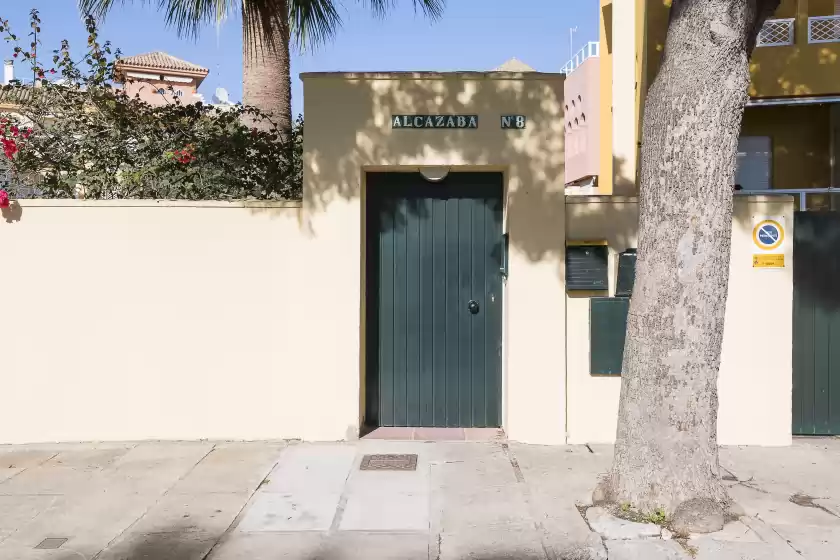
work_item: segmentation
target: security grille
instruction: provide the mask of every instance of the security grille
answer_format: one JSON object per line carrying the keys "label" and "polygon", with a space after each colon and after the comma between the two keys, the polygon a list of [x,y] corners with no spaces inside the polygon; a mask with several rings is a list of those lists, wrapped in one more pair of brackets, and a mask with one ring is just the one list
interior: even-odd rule
{"label": "security grille", "polygon": [[840,42],[840,16],[826,16],[822,17],[809,17],[809,24],[808,39],[809,43],[817,43]]}
{"label": "security grille", "polygon": [[766,21],[758,35],[756,45],[760,47],[794,45],[794,18],[787,19],[775,19]]}

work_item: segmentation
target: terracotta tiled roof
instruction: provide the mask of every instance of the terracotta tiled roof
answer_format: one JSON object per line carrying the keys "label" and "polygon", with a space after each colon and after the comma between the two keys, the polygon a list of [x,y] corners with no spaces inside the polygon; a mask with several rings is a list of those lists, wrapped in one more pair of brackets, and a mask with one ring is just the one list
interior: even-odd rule
{"label": "terracotta tiled roof", "polygon": [[163,52],[158,51],[122,58],[118,63],[122,65],[138,66],[175,71],[184,71],[209,73],[208,69],[202,67],[175,57]]}
{"label": "terracotta tiled roof", "polygon": [[0,85],[0,105],[17,105],[31,98],[33,92],[31,87],[27,86],[5,85]]}

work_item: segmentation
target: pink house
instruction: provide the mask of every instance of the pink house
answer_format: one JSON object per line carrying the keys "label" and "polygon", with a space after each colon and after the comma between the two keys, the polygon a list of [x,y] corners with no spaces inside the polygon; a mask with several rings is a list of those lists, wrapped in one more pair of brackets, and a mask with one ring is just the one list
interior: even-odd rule
{"label": "pink house", "polygon": [[579,66],[568,72],[564,83],[565,123],[565,176],[564,183],[568,186],[593,186],[599,172],[600,142],[600,124],[599,111],[600,101],[599,78],[599,58],[591,57],[583,61]]}
{"label": "pink house", "polygon": [[152,52],[123,58],[117,64],[117,75],[124,85],[124,90],[131,96],[139,95],[141,99],[153,105],[163,105],[175,102],[176,97],[185,104],[204,100],[196,91],[209,73],[208,69],[180,59],[163,52]]}

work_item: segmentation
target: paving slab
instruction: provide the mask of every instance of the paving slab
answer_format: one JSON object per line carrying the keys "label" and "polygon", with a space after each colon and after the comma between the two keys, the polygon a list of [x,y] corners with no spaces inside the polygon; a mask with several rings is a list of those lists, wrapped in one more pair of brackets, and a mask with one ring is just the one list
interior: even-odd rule
{"label": "paving slab", "polygon": [[269,473],[279,460],[286,445],[282,443],[226,443],[216,445],[190,472],[171,489],[171,493],[193,494],[207,492],[235,493],[244,492],[253,492]]}
{"label": "paving slab", "polygon": [[47,537],[69,538],[74,549],[91,558],[115,538],[126,530],[146,512],[154,503],[154,499],[147,496],[127,495],[93,494],[85,498],[65,496],[54,505],[42,512],[29,522],[20,526],[16,532],[1,543],[10,546],[17,544],[27,548],[34,547]]}
{"label": "paving slab", "polygon": [[310,491],[316,488],[319,493],[328,494],[341,493],[350,471],[356,460],[356,447],[348,444],[298,444],[287,448],[280,456],[276,466],[270,473],[264,485],[260,488],[260,492],[273,492],[293,494],[299,490]]}
{"label": "paving slab", "polygon": [[[763,542],[730,542],[716,541],[712,539],[704,539],[697,541],[692,540],[689,544],[695,552],[695,560],[795,560],[803,559],[791,550],[787,551]],[[834,560],[827,557],[823,558],[816,557],[808,560]],[[611,555],[610,560],[614,560]],[[790,556],[791,552],[794,556]]]}
{"label": "paving slab", "polygon": [[607,540],[605,543],[609,560],[690,560],[691,556],[680,545],[673,541],[653,540]]}
{"label": "paving slab", "polygon": [[217,542],[217,536],[203,533],[187,532],[174,532],[170,533],[131,533],[124,535],[104,550],[97,556],[97,560],[204,560],[207,554]]}
{"label": "paving slab", "polygon": [[43,467],[66,467],[84,470],[97,470],[107,468],[132,449],[135,445],[112,446],[114,445],[98,446],[98,445],[89,449],[73,449],[60,452],[42,464]]}
{"label": "paving slab", "polygon": [[237,528],[238,531],[249,532],[271,531],[275,532],[306,531],[326,531],[330,529],[341,497],[341,491],[326,492],[315,487],[303,488],[292,494],[273,492],[257,492],[248,506]]}
{"label": "paving slab", "polygon": [[290,533],[276,532],[262,532],[250,533],[234,532],[220,542],[210,554],[207,560],[317,560],[322,557],[321,550],[327,536],[323,532],[294,532]]}
{"label": "paving slab", "polygon": [[29,496],[0,496],[0,542],[30,522],[40,514],[56,504],[63,497],[57,496],[33,495]]}
{"label": "paving slab", "polygon": [[430,444],[396,444],[386,441],[377,444],[360,446],[359,454],[395,453],[399,454],[412,453],[417,455],[417,465],[415,471],[361,471],[355,463],[349,474],[344,490],[343,497],[345,504],[339,529],[343,531],[427,531],[429,527],[430,495]]}
{"label": "paving slab", "polygon": [[23,469],[37,466],[48,460],[57,454],[57,450],[40,449],[12,446],[0,446],[0,469],[15,468]]}
{"label": "paving slab", "polygon": [[474,484],[470,487],[462,488],[458,491],[446,491],[439,496],[442,509],[441,520],[441,528],[443,532],[458,533],[465,529],[480,527],[490,528],[521,523],[525,521],[533,524],[533,520],[521,490],[515,486],[501,486],[481,487]]}
{"label": "paving slab", "polygon": [[429,541],[426,533],[412,533],[394,532],[384,533],[346,532],[342,531],[331,536],[326,541],[317,558],[325,560],[429,560]]}
{"label": "paving slab", "polygon": [[[457,532],[446,532],[440,535],[440,560],[464,560],[468,559],[485,560],[545,560],[546,556],[539,535],[531,524],[507,524],[499,526],[483,526]],[[429,557],[433,559],[437,557],[433,554]]]}
{"label": "paving slab", "polygon": [[251,494],[244,492],[239,493],[226,493],[178,494],[168,493],[155,504],[130,528],[131,532],[142,533],[164,532],[169,533],[181,532],[185,533],[202,532],[221,536],[228,528],[247,503]]}
{"label": "paving slab", "polygon": [[792,549],[802,556],[809,559],[820,559],[833,560],[840,559],[840,532],[837,528],[790,525],[776,525],[772,528],[787,542]]}
{"label": "paving slab", "polygon": [[429,527],[430,492],[428,487],[411,489],[418,483],[406,481],[405,486],[392,483],[379,486],[373,476],[369,483],[357,484],[347,491],[345,496],[346,502],[339,529],[343,531],[426,531]]}
{"label": "paving slab", "polygon": [[[11,468],[7,467],[5,468],[0,468],[0,485],[5,481],[15,476],[26,469],[22,468]],[[0,490],[2,490],[2,486],[0,486]]]}
{"label": "paving slab", "polygon": [[0,484],[0,495],[61,495],[81,492],[85,493],[90,491],[95,483],[93,471],[62,466],[49,466],[45,465],[28,468]]}

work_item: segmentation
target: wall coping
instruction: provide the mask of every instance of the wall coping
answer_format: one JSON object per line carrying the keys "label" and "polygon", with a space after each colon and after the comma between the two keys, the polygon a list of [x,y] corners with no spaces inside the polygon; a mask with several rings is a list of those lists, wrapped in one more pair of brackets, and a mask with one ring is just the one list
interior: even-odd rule
{"label": "wall coping", "polygon": [[[566,195],[566,204],[614,203],[638,203],[638,197],[634,196],[608,195]],[[742,201],[747,203],[786,202],[794,202],[794,195],[735,195],[735,202]]]}
{"label": "wall coping", "polygon": [[565,75],[561,73],[531,72],[479,71],[454,71],[450,72],[430,71],[404,71],[382,72],[351,71],[343,72],[304,72],[299,75],[301,80],[332,78],[333,79],[356,80],[441,80],[448,79],[477,80],[565,80]]}
{"label": "wall coping", "polygon": [[302,208],[302,202],[294,200],[282,201],[251,200],[229,201],[201,200],[196,201],[184,200],[135,199],[97,200],[85,199],[15,199],[21,207],[99,207],[103,208],[124,207],[173,207],[224,208],[228,209],[241,208]]}

